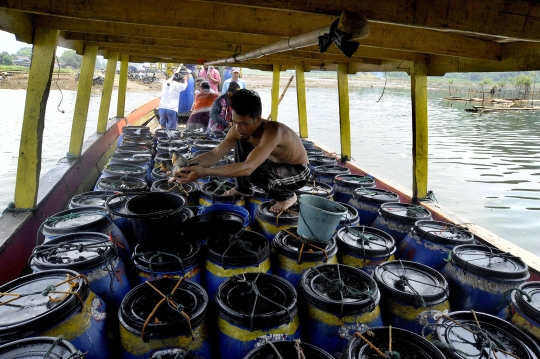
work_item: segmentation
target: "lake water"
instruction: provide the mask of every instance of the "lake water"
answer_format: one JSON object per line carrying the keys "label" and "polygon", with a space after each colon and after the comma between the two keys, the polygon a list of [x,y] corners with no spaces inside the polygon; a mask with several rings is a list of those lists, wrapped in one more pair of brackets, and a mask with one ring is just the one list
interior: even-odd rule
{"label": "lake water", "polygon": [[[450,103],[442,98],[447,94],[439,91],[429,91],[429,176],[428,189],[433,191],[439,203],[467,219],[540,256],[540,142],[540,112],[523,112],[479,114],[465,112],[463,103]],[[351,89],[350,101],[352,144],[352,156],[356,162],[376,173],[410,188],[412,184],[412,150],[411,103],[409,90],[386,89],[380,102],[381,88]],[[4,115],[0,120],[2,149],[0,159],[0,205],[4,206],[12,200],[24,101],[24,91],[0,90],[0,102]],[[340,151],[337,88],[309,88],[307,92],[309,138]],[[47,112],[43,151],[42,175],[67,152],[75,93],[64,90],[64,100],[61,107],[66,113],[62,114],[55,109],[61,96],[58,91],[51,91]],[[279,108],[279,120],[298,131],[295,89],[290,87]],[[142,103],[155,97],[157,93],[128,93],[126,111],[132,110]],[[92,96],[86,135],[95,131],[100,96]],[[259,90],[263,105],[263,117],[270,112],[270,89]],[[115,114],[115,96],[112,102],[111,117]]]}

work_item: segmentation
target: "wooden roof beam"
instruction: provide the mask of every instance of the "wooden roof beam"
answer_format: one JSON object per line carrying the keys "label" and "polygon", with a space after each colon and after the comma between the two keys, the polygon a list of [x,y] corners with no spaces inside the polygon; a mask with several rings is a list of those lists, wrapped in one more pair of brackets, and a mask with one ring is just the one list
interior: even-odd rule
{"label": "wooden roof beam", "polygon": [[34,35],[34,29],[32,25],[33,18],[32,14],[23,12],[10,10],[11,9],[0,8],[0,30],[8,32],[14,34],[17,40],[25,43],[32,44]]}

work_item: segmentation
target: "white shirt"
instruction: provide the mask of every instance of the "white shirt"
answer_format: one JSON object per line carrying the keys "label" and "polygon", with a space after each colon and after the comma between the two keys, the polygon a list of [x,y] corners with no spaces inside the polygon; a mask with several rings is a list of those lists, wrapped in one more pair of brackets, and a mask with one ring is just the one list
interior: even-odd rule
{"label": "white shirt", "polygon": [[176,112],[178,111],[179,101],[179,97],[180,93],[186,89],[187,85],[187,80],[183,83],[174,81],[171,82],[169,86],[165,80],[163,84],[160,104],[159,108],[165,109],[172,110]]}
{"label": "white shirt", "polygon": [[240,87],[240,89],[244,89],[246,88],[246,84],[245,83],[242,79],[238,79],[237,81],[232,80],[232,78],[230,78],[223,83],[222,89],[222,93],[226,93],[231,82],[237,82]]}

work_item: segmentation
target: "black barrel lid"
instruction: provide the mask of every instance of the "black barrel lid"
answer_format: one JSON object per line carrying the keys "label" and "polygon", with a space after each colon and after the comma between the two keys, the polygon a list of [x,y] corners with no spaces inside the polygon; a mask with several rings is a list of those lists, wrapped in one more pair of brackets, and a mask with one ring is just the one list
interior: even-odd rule
{"label": "black barrel lid", "polygon": [[148,190],[148,186],[145,179],[140,178],[132,177],[125,175],[119,176],[115,175],[113,176],[105,177],[101,177],[98,181],[95,187],[105,190],[109,190],[121,192],[135,192],[146,191]]}
{"label": "black barrel lid", "polygon": [[[145,339],[179,336],[191,336],[192,330],[198,327],[205,319],[208,302],[207,292],[197,283],[183,279],[179,283],[179,279],[165,278],[151,281],[152,285],[165,295],[171,295],[172,300],[181,308],[184,315],[173,308],[172,302],[168,305],[167,301],[161,304],[152,318],[158,318],[159,322],[153,319],[149,321],[144,334]],[[123,299],[119,310],[119,318],[121,325],[131,332],[139,336],[149,315],[163,298],[161,294],[144,282],[132,289]],[[178,284],[178,289],[174,289]]]}
{"label": "black barrel lid", "polygon": [[[167,171],[160,167],[154,167],[156,168],[152,169],[152,176],[155,178],[159,178],[160,180],[164,180],[168,182],[167,175]],[[152,188],[154,188],[154,185],[157,181],[153,184]]]}
{"label": "black barrel lid", "polygon": [[474,235],[465,228],[458,225],[446,222],[421,220],[416,222],[413,228],[415,233],[421,238],[424,238],[438,243],[450,245],[471,244],[474,242]]}
{"label": "black barrel lid", "polygon": [[346,315],[354,315],[374,310],[380,300],[380,293],[374,280],[370,275],[357,268],[341,264],[326,264],[307,269],[303,274],[298,284],[299,291],[305,298],[308,302],[321,309],[335,313],[342,317]]}
{"label": "black barrel lid", "polygon": [[22,339],[0,346],[0,359],[18,359],[22,358],[27,359],[57,358],[62,359],[84,359],[85,355],[69,342],[59,337],[35,337],[33,338]]}
{"label": "black barrel lid", "polygon": [[339,223],[340,226],[343,226],[352,225],[359,220],[359,215],[357,209],[350,205],[346,204],[342,202],[336,202],[347,208],[347,214],[343,215]]}
{"label": "black barrel lid", "polygon": [[210,236],[219,233],[237,234],[244,229],[244,218],[238,214],[230,212],[217,212],[212,212],[194,216],[185,220],[182,229],[183,235],[191,240],[204,240]]}
{"label": "black barrel lid", "polygon": [[197,355],[196,353],[190,350],[178,349],[165,349],[159,350],[154,352],[150,358],[151,359],[180,359],[178,358],[185,359],[208,359]]}
{"label": "black barrel lid", "polygon": [[324,165],[322,166],[318,166],[314,168],[313,172],[315,177],[321,175],[335,175],[333,176],[350,174],[350,168],[334,165]]}
{"label": "black barrel lid", "polygon": [[181,137],[181,133],[179,130],[175,129],[157,129],[154,134],[154,137],[159,138],[167,138],[172,139]]}
{"label": "black barrel lid", "polygon": [[157,141],[158,146],[160,144],[166,145],[177,146],[186,144],[188,143],[184,140],[179,138],[168,139],[170,138],[158,138]]}
{"label": "black barrel lid", "polygon": [[376,183],[375,179],[370,176],[365,176],[353,174],[339,174],[334,177],[334,182],[342,186],[352,188],[359,188],[361,187],[366,188],[370,188],[375,187]]}
{"label": "black barrel lid", "polygon": [[153,146],[153,141],[152,139],[140,138],[127,138],[125,136],[120,144],[120,146]]}
{"label": "black barrel lid", "polygon": [[486,276],[495,279],[508,279],[525,280],[529,278],[529,273],[527,264],[519,258],[501,250],[483,245],[464,244],[454,247],[452,251],[452,262],[459,267],[481,276]]}
{"label": "black barrel lid", "polygon": [[144,140],[153,140],[153,137],[151,133],[150,132],[146,132],[144,133],[139,134],[131,133],[124,133],[124,135],[123,139],[135,140],[139,139]]}
{"label": "black barrel lid", "polygon": [[[467,311],[451,312],[446,316],[441,317],[435,326],[433,334],[433,343],[440,343],[441,349],[450,359],[481,358],[516,359],[535,359],[540,358],[540,348],[536,342],[512,324],[500,318],[487,314],[478,312],[474,313]],[[499,351],[489,355],[489,345],[500,347],[504,345],[506,351],[512,354],[512,356]]]}
{"label": "black barrel lid", "polygon": [[313,148],[308,148],[310,149],[306,149],[306,152],[309,158],[310,157],[324,156],[324,151],[323,151],[319,149]]}
{"label": "black barrel lid", "polygon": [[[101,207],[105,208],[105,201],[110,197],[116,194],[118,194],[121,192],[107,191],[93,191],[79,194],[72,197],[69,204],[69,208],[90,207]],[[109,204],[111,208],[119,208],[124,206],[127,201],[128,197],[118,197]]]}
{"label": "black barrel lid", "polygon": [[212,180],[202,185],[201,192],[208,196],[212,198],[219,198],[223,200],[227,199],[242,198],[242,196],[232,195],[223,195],[223,193],[235,187],[234,183],[229,182]]}
{"label": "black barrel lid", "polygon": [[[0,286],[0,293],[22,294],[21,298],[14,300],[7,305],[0,306],[0,344],[34,335],[54,326],[81,309],[82,304],[87,299],[89,291],[87,282],[74,271],[65,269],[58,269],[44,271],[20,277],[10,282]],[[76,295],[67,295],[63,293],[50,293],[54,290],[60,292],[70,291],[79,294],[82,303]],[[0,302],[5,302],[14,298],[14,296],[3,294],[0,297]],[[62,283],[70,279],[73,285],[67,282]],[[58,301],[50,301],[51,298]]]}
{"label": "black barrel lid", "polygon": [[379,215],[385,218],[387,218],[402,222],[414,224],[419,220],[432,220],[431,212],[423,207],[418,205],[403,203],[383,203],[379,209]]}
{"label": "black barrel lid", "polygon": [[322,197],[329,198],[333,196],[334,192],[333,187],[325,183],[314,181],[309,181],[301,188],[294,191],[298,196],[304,194],[309,194]]}
{"label": "black barrel lid", "polygon": [[310,147],[314,146],[314,142],[309,140],[303,139],[301,139],[303,145],[306,146]]}
{"label": "black barrel lid", "polygon": [[97,227],[101,227],[112,221],[108,217],[107,211],[102,207],[80,207],[66,210],[58,213],[46,219],[43,228],[43,233],[53,235],[66,234],[74,232],[86,232],[91,231]]}
{"label": "black barrel lid", "polygon": [[164,161],[173,159],[172,158],[172,153],[167,152],[164,152],[156,154],[155,159],[156,162]]}
{"label": "black barrel lid", "polygon": [[384,295],[402,300],[415,305],[417,307],[423,306],[423,302],[427,305],[430,303],[436,303],[448,299],[448,284],[444,277],[437,271],[425,265],[415,262],[400,260],[396,260],[382,263],[375,268],[374,277]]}
{"label": "black barrel lid", "polygon": [[142,165],[146,165],[151,158],[151,154],[143,154],[123,153],[115,153],[111,155],[111,157],[110,162],[120,163],[135,164]]}
{"label": "black barrel lid", "polygon": [[356,227],[352,226],[339,229],[336,236],[338,247],[343,251],[361,255],[365,258],[384,256],[390,257],[396,250],[396,246],[395,241],[392,236],[385,232],[376,228],[364,226],[363,225]]}
{"label": "black barrel lid", "polygon": [[142,167],[136,165],[126,164],[109,164],[104,167],[103,172],[107,174],[116,175],[120,175],[137,176],[146,175],[146,169]]}
{"label": "black barrel lid", "polygon": [[[336,240],[334,236],[327,241],[315,241],[311,239],[307,243],[305,239],[300,240],[297,231],[297,227],[292,227],[285,230],[280,231],[276,234],[272,243],[276,252],[290,258],[297,260],[299,259],[299,254],[303,242],[305,247],[302,249],[301,262],[325,262],[330,258],[336,254],[337,250]],[[324,253],[321,249],[324,249]]]}
{"label": "black barrel lid", "polygon": [[202,247],[199,241],[189,241],[180,236],[174,242],[163,246],[159,246],[146,244],[138,244],[135,248],[132,259],[134,263],[144,268],[159,272],[169,272],[180,271],[196,265],[201,259],[202,253]]}
{"label": "black barrel lid", "polygon": [[267,201],[260,204],[257,210],[256,215],[258,217],[277,226],[286,225],[294,225],[298,223],[299,211],[299,206],[297,202],[287,210],[280,214],[275,212],[270,211],[270,207],[275,203],[272,201]]}
{"label": "black barrel lid", "polygon": [[377,188],[359,188],[354,191],[353,197],[360,202],[367,202],[377,204],[381,204],[391,202],[399,202],[399,195],[391,191],[386,190]]}
{"label": "black barrel lid", "polygon": [[[299,352],[303,353],[304,358],[311,359],[334,359],[334,357],[317,346],[303,342],[289,340],[285,341],[281,341],[270,343],[266,343],[256,347],[245,355],[244,359],[275,359],[292,358],[296,359],[300,355]],[[299,345],[300,350],[296,349]]]}
{"label": "black barrel lid", "polygon": [[181,134],[183,138],[188,138],[188,137],[196,135],[195,131],[189,130],[184,130]]}
{"label": "black barrel lid", "polygon": [[338,162],[337,162],[336,158],[332,157],[322,156],[315,156],[311,157],[311,155],[308,159],[310,164],[315,167],[325,165],[332,165],[337,166]]}
{"label": "black barrel lid", "polygon": [[290,283],[284,279],[275,275],[263,273],[245,273],[241,275],[236,275],[228,279],[219,286],[215,296],[219,316],[226,321],[231,324],[256,330],[276,327],[290,322],[298,312],[296,291]]}
{"label": "black barrel lid", "polygon": [[152,154],[153,150],[152,146],[144,146],[141,145],[137,146],[120,146],[114,151],[117,153],[124,153],[137,154],[135,153]]}
{"label": "black barrel lid", "polygon": [[209,151],[213,149],[219,145],[221,141],[209,140],[198,140],[193,143],[193,147],[198,150]]}
{"label": "black barrel lid", "polygon": [[206,255],[208,259],[215,263],[219,264],[224,267],[231,266],[249,266],[256,265],[267,259],[270,255],[270,246],[268,240],[259,233],[245,230],[235,235],[220,233],[210,236],[207,240],[207,251]]}
{"label": "black barrel lid", "polygon": [[540,323],[540,281],[533,281],[531,282],[525,282],[519,286],[520,291],[514,291],[512,297],[514,304],[520,308],[531,317]]}
{"label": "black barrel lid", "polygon": [[79,232],[58,237],[34,248],[29,260],[29,264],[32,269],[41,271],[51,269],[68,269],[76,271],[82,271],[91,269],[104,263],[108,263],[117,257],[117,249],[115,244],[111,242],[108,235],[100,233],[90,232]]}
{"label": "black barrel lid", "polygon": [[132,135],[145,135],[150,133],[150,128],[146,126],[139,126],[127,125],[129,126],[124,126],[122,129],[122,133]]}
{"label": "black barrel lid", "polygon": [[173,152],[180,153],[184,153],[188,151],[189,147],[189,145],[185,143],[177,144],[170,144],[166,143],[168,144],[158,144],[157,146],[157,150],[159,151],[173,153]]}
{"label": "black barrel lid", "polygon": [[[167,178],[166,178],[155,181],[152,185],[152,191],[157,192],[168,192],[179,193],[185,196],[188,195],[187,199],[191,199],[189,197],[199,192],[199,188],[197,184],[193,182],[182,184],[175,182],[169,182]],[[160,176],[166,176],[164,171],[156,174]]]}

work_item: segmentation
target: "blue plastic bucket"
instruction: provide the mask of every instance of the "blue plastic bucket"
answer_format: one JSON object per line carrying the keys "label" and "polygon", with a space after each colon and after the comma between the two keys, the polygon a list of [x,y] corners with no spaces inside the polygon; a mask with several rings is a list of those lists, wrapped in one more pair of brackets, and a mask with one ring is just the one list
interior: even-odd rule
{"label": "blue plastic bucket", "polygon": [[[208,304],[208,297],[202,286],[189,280],[171,279],[159,279],[151,282],[152,286],[146,284],[141,284],[134,288],[124,299],[118,313],[120,323],[119,328],[120,340],[122,347],[122,357],[126,359],[146,359],[150,357],[157,351],[171,349],[179,349],[190,350],[194,353],[204,358],[212,358],[212,353],[208,329],[205,321]],[[170,298],[166,300],[153,287]],[[156,312],[152,312],[160,302],[162,302]],[[145,325],[147,319],[149,323]]]}
{"label": "blue plastic bucket", "polygon": [[248,228],[251,222],[251,218],[249,213],[247,209],[231,204],[213,204],[213,205],[205,207],[200,208],[197,214],[203,214],[215,212],[226,212],[238,214],[244,218],[244,227]]}
{"label": "blue plastic bucket", "polygon": [[359,215],[357,210],[353,206],[343,203],[337,202],[336,200],[336,203],[338,203],[342,205],[347,209],[347,213],[341,218],[336,230],[338,230],[344,227],[349,226],[357,226],[359,223]]}
{"label": "blue plastic bucket", "polygon": [[200,190],[197,184],[194,182],[182,184],[175,182],[171,182],[166,178],[155,181],[152,185],[151,192],[160,192],[175,193],[182,196],[186,199],[186,206],[195,206],[199,204],[199,196]]}
{"label": "blue plastic bucket", "polygon": [[336,158],[327,156],[311,156],[313,157],[308,157],[308,159],[310,166],[310,170],[312,174],[313,172],[315,167],[320,166],[337,166],[338,164]]}
{"label": "blue plastic bucket", "polygon": [[302,324],[302,328],[306,341],[317,344],[324,350],[334,355],[341,353],[347,344],[350,337],[357,331],[373,327],[377,327],[383,325],[379,303],[381,296],[374,280],[367,274],[359,269],[344,265],[334,264],[319,266],[306,270],[300,280],[298,287],[299,295],[304,299],[307,306],[306,310],[307,314]]}
{"label": "blue plastic bucket", "polygon": [[334,233],[342,217],[348,213],[347,209],[343,205],[318,196],[310,195],[301,195],[298,200],[300,213],[299,213],[297,233],[301,236],[305,236],[309,238],[313,238],[321,241],[325,241],[330,239]]}
{"label": "blue plastic bucket", "polygon": [[297,203],[281,214],[270,211],[270,207],[273,205],[273,201],[267,201],[260,204],[256,212],[255,221],[253,226],[256,231],[260,233],[270,242],[273,240],[277,233],[285,229],[297,226],[298,222],[299,209]]}
{"label": "blue plastic bucket", "polygon": [[[243,359],[254,359],[273,358],[273,354],[278,354],[283,358],[296,358],[299,351],[303,354],[305,358],[314,359],[335,359],[334,357],[317,346],[302,342],[297,343],[296,341],[279,341],[271,344],[267,343],[259,346],[254,349],[247,354]],[[300,350],[296,348],[300,347]]]}
{"label": "blue plastic bucket", "polygon": [[207,249],[206,254],[206,288],[209,298],[212,300],[219,286],[227,279],[233,276],[257,272],[270,273],[270,246],[265,237],[258,233],[250,231],[242,231],[239,235],[224,235],[221,233],[208,238],[206,244]]}
{"label": "blue plastic bucket", "polygon": [[[60,212],[46,219],[42,232],[45,237],[45,242],[49,241],[63,235],[80,232],[95,232],[102,233],[108,236],[110,240],[118,246],[119,254],[124,263],[129,263],[132,252],[127,240],[123,234],[114,223],[106,210],[101,207],[83,207],[79,208],[75,208]],[[116,199],[120,196],[116,194]]]}
{"label": "blue plastic bucket", "polygon": [[242,207],[246,204],[243,196],[233,195],[223,195],[224,192],[230,189],[234,188],[234,184],[228,182],[224,182],[212,181],[202,185],[199,200],[199,204],[202,206],[210,206],[216,204],[230,204]]}
{"label": "blue plastic bucket", "polygon": [[395,203],[399,202],[399,198],[398,194],[387,190],[372,188],[359,188],[354,191],[353,196],[348,203],[357,209],[360,217],[360,224],[370,227],[377,217],[381,205],[385,203]]}
{"label": "blue plastic bucket", "polygon": [[123,298],[131,289],[125,264],[119,259],[116,246],[110,241],[108,236],[100,233],[86,232],[80,232],[57,237],[43,245],[35,247],[29,259],[29,266],[35,273],[53,269],[70,269],[88,277],[90,290],[106,302],[108,307],[115,311],[120,305]]}
{"label": "blue plastic bucket", "polygon": [[0,358],[8,359],[21,358],[31,359],[52,358],[84,359],[85,355],[73,345],[60,337],[38,337],[19,340],[0,346]]}
{"label": "blue plastic bucket", "polygon": [[305,270],[323,264],[334,264],[338,263],[336,255],[338,248],[336,244],[335,238],[323,242],[301,239],[297,233],[296,228],[290,228],[277,233],[272,243],[275,255],[273,261],[273,273],[288,281],[296,288],[301,277]]}
{"label": "blue plastic bucket", "polygon": [[375,187],[376,183],[374,178],[370,176],[364,176],[352,174],[346,174],[342,175],[336,175],[334,178],[334,200],[338,202],[347,203],[353,198],[354,191],[359,188],[371,188]]}
{"label": "blue plastic bucket", "polygon": [[339,248],[338,255],[339,263],[359,268],[370,275],[372,275],[375,268],[381,263],[394,260],[394,255],[396,248],[394,239],[388,234],[380,230],[371,227],[363,226],[357,227],[346,227],[339,229],[335,237]]}
{"label": "blue plastic bucket", "polygon": [[314,177],[316,181],[327,184],[333,187],[334,185],[334,177],[341,175],[345,175],[350,174],[350,168],[334,165],[324,165],[320,166],[314,167],[313,173],[313,177]]}
{"label": "blue plastic bucket", "polygon": [[441,274],[430,267],[414,262],[398,260],[381,263],[375,270],[373,276],[382,294],[381,307],[385,323],[392,326],[411,331],[417,334],[421,334],[424,327],[429,324],[435,324],[439,315],[448,313],[450,309],[448,297],[448,284]]}
{"label": "blue plastic bucket", "polygon": [[215,298],[218,314],[218,349],[227,358],[242,358],[250,351],[256,347],[267,342],[267,340],[274,341],[300,339],[301,335],[299,322],[296,291],[290,283],[281,278],[274,275],[263,273],[247,273],[229,278],[219,286]]}
{"label": "blue plastic bucket", "polygon": [[334,192],[333,187],[327,184],[319,182],[313,181],[309,181],[301,188],[295,191],[296,195],[299,196],[306,194],[317,196],[329,199],[333,199]]}
{"label": "blue plastic bucket", "polygon": [[188,279],[201,285],[203,281],[202,274],[202,264],[203,250],[201,244],[196,241],[189,241],[179,236],[175,243],[171,243],[165,246],[157,246],[149,244],[136,246],[133,256],[132,263],[133,270],[136,275],[136,280],[137,284],[142,284],[147,281],[165,278],[172,278],[176,279],[183,278]]}
{"label": "blue plastic bucket", "polygon": [[508,321],[531,336],[538,341],[540,340],[540,282],[535,281],[533,282],[527,282],[522,284],[509,295],[510,300],[510,304],[500,312],[497,316]]}
{"label": "blue plastic bucket", "polygon": [[450,293],[450,305],[453,310],[471,310],[496,315],[507,305],[503,295],[508,291],[515,288],[525,282],[530,277],[528,267],[521,259],[503,251],[483,245],[459,245],[452,250],[451,261],[444,266],[441,273],[449,283]]}
{"label": "blue plastic bucket", "polygon": [[[106,305],[95,293],[91,292],[85,279],[76,272],[66,269],[61,270],[49,270],[20,277],[0,287],[0,302],[11,300],[10,305],[0,305],[0,344],[5,344],[18,340],[32,337],[45,336],[57,337],[61,335],[82,352],[88,352],[85,358],[94,359],[112,358],[111,344],[107,338],[106,327]],[[27,294],[19,298],[4,293]],[[67,295],[63,293],[54,293],[55,291],[62,292],[70,291],[77,294]]]}
{"label": "blue plastic bucket", "polygon": [[431,213],[425,208],[419,205],[400,203],[384,203],[379,209],[379,215],[375,220],[371,226],[382,230],[388,233],[393,237],[397,244],[410,232],[416,222],[420,220],[431,220],[432,218]]}
{"label": "blue plastic bucket", "polygon": [[251,219],[251,226],[255,221],[257,211],[260,205],[264,202],[269,201],[269,195],[265,191],[258,187],[252,185],[253,196],[245,198],[246,203],[245,205],[250,215]]}
{"label": "blue plastic bucket", "polygon": [[426,265],[436,270],[441,270],[445,265],[450,251],[457,245],[474,243],[474,236],[464,228],[454,224],[436,221],[417,221],[412,230],[401,242],[397,249],[396,256],[399,259],[408,260]]}

